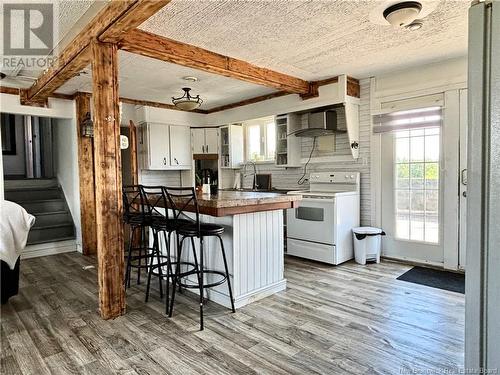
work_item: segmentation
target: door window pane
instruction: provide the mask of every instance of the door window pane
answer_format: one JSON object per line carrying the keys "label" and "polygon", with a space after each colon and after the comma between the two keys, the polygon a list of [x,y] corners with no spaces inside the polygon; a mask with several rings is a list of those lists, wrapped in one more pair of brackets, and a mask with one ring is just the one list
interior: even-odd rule
{"label": "door window pane", "polygon": [[409,139],[410,138],[407,137],[403,138],[397,138],[395,141],[396,148],[395,157],[397,163],[409,162],[410,158],[409,157]]}
{"label": "door window pane", "polygon": [[396,237],[400,239],[438,243],[439,239],[439,183],[440,171],[439,167],[440,155],[440,127],[400,131],[394,133],[394,186]]}
{"label": "door window pane", "polygon": [[425,161],[428,162],[434,162],[439,160],[439,150],[440,152],[439,141],[440,143],[439,135],[433,135],[427,136],[426,134],[425,139]]}
{"label": "door window pane", "polygon": [[423,136],[419,136],[417,137],[410,137],[410,157],[411,157],[410,161],[415,162],[419,162],[424,161],[424,142],[425,138]]}

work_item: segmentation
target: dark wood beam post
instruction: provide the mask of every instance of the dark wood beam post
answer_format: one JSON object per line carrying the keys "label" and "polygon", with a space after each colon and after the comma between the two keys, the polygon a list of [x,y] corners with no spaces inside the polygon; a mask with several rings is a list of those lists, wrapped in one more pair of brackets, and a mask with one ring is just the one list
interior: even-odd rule
{"label": "dark wood beam post", "polygon": [[91,112],[91,95],[86,93],[76,93],[75,98],[77,117],[78,159],[79,169],[80,205],[81,215],[82,243],[83,254],[88,255],[97,254],[96,214],[95,193],[94,156],[93,138],[82,136],[81,125],[85,118],[86,114]]}
{"label": "dark wood beam post", "polygon": [[94,145],[96,196],[97,247],[100,312],[103,319],[115,318],[125,313],[125,297],[123,280],[124,274],[124,247],[122,214],[123,210],[119,112],[117,48],[116,44],[104,43],[94,40],[91,44],[92,56],[92,64],[94,119]]}

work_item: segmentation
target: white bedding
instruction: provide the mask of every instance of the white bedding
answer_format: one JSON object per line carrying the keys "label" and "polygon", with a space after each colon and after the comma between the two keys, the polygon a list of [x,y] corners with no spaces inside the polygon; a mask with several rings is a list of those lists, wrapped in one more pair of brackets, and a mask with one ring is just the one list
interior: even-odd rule
{"label": "white bedding", "polygon": [[25,248],[30,228],[35,224],[35,217],[29,214],[24,208],[17,204],[9,201],[3,200],[5,201],[0,201],[0,259],[6,262],[12,270],[14,269],[16,262],[22,251]]}

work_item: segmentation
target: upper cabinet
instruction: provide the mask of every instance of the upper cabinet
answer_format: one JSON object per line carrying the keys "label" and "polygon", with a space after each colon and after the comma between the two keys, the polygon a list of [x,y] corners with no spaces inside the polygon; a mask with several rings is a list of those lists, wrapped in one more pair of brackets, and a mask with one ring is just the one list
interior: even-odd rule
{"label": "upper cabinet", "polygon": [[243,126],[240,124],[232,124],[230,125],[222,126],[220,129],[220,146],[221,144],[220,160],[221,168],[231,169],[232,168],[239,168],[241,163],[244,161],[243,132]]}
{"label": "upper cabinet", "polygon": [[168,125],[155,123],[144,123],[140,125],[139,142],[139,160],[142,169],[157,170],[180,170],[191,169],[191,155],[189,151],[190,141],[190,131],[189,127],[185,126]]}
{"label": "upper cabinet", "polygon": [[192,150],[192,154],[218,154],[219,128],[191,128]]}
{"label": "upper cabinet", "polygon": [[288,114],[276,116],[275,122],[276,126],[276,166],[283,167],[301,167],[301,147],[300,138],[290,135],[301,128],[300,116],[296,114],[291,113]]}
{"label": "upper cabinet", "polygon": [[186,167],[186,169],[190,169],[192,164],[192,155],[189,148],[190,144],[190,128],[186,126],[170,126],[170,145],[171,165],[179,167]]}

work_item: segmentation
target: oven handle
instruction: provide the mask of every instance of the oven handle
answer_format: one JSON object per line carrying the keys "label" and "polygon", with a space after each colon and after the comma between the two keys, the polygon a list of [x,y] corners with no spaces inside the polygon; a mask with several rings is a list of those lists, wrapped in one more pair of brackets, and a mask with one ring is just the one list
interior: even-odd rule
{"label": "oven handle", "polygon": [[305,202],[322,203],[335,203],[335,199],[334,198],[330,199],[326,199],[310,198],[302,198],[302,199],[298,201],[299,203],[299,207],[301,202]]}

